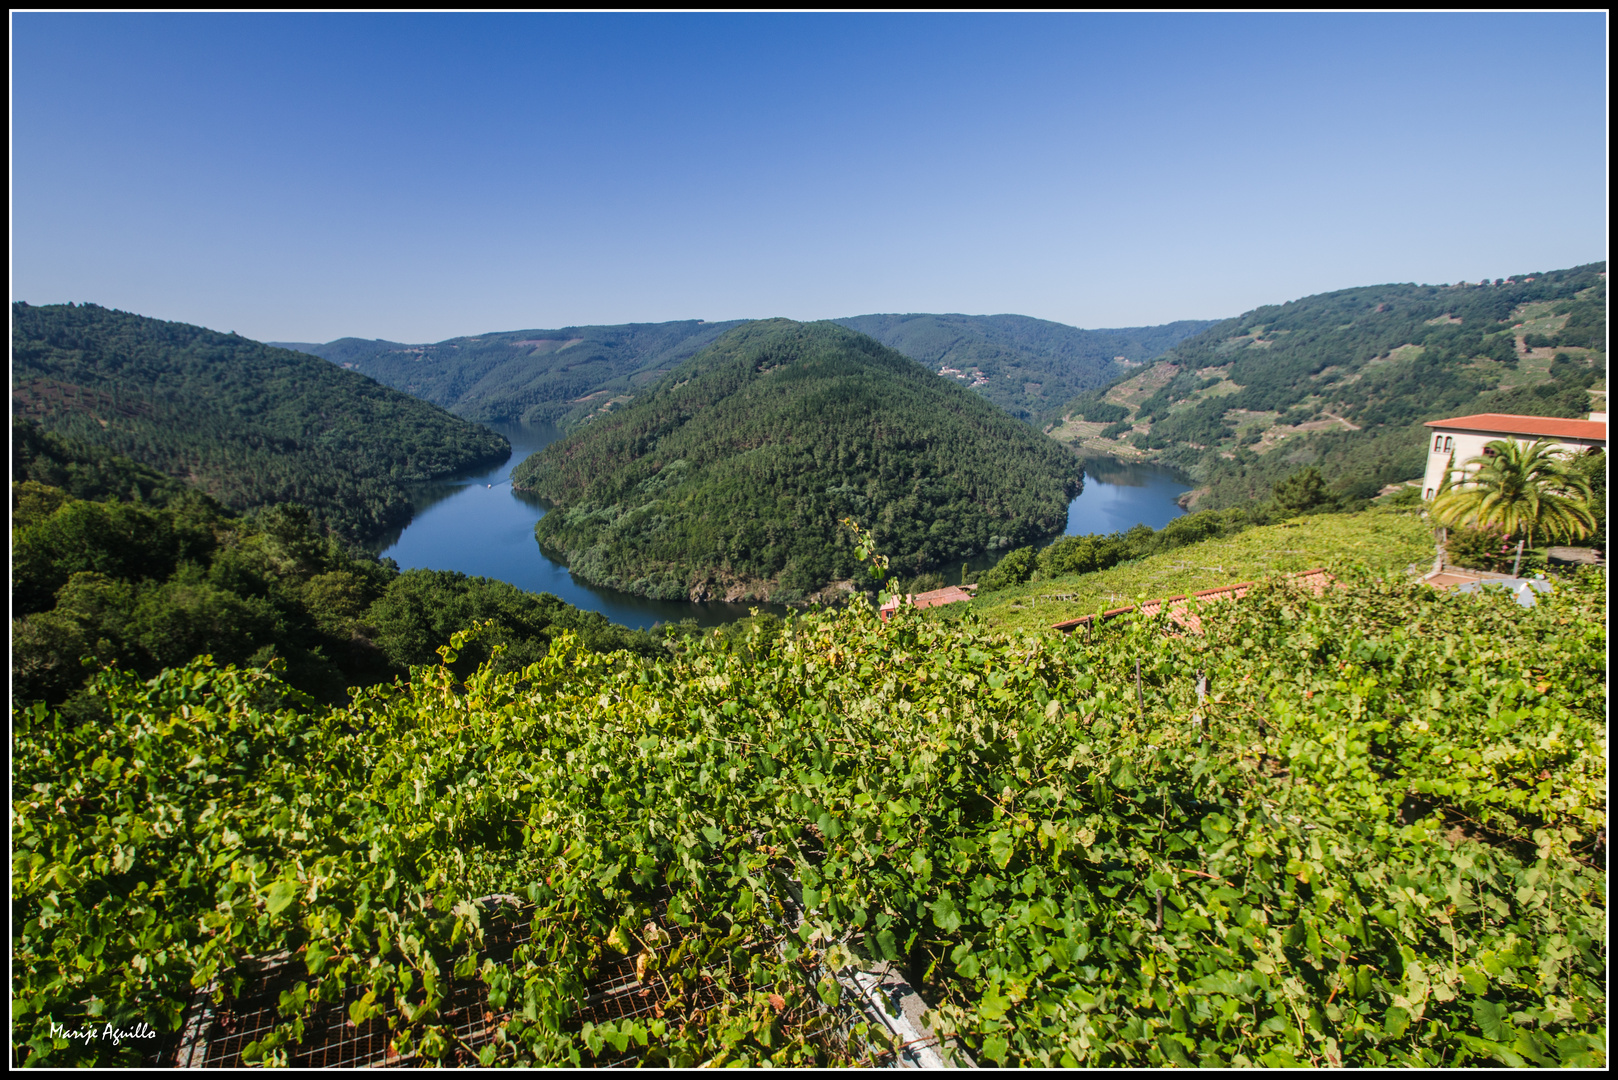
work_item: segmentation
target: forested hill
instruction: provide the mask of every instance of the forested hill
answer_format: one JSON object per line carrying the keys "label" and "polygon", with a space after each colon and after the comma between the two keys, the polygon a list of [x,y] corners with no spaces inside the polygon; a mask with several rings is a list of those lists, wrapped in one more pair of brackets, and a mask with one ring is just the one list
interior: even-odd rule
{"label": "forested hill", "polygon": [[505,438],[422,401],[308,355],[183,323],[161,321],[91,305],[13,306],[12,386],[14,416],[35,420],[43,429],[115,453],[191,484],[237,510],[293,501],[311,507],[319,521],[356,540],[408,522],[411,507],[402,486],[503,459],[510,451]]}
{"label": "forested hill", "polygon": [[1159,356],[1182,340],[1215,324],[1213,320],[1187,320],[1151,327],[1088,330],[1020,315],[971,316],[958,314],[875,314],[833,320],[869,336],[978,392],[1015,417],[1041,423],[1060,414],[1060,406],[1081,392],[1104,386],[1135,365]]}
{"label": "forested hill", "polygon": [[630,396],[740,323],[689,321],[511,331],[448,339],[434,344],[411,345],[388,341],[344,338],[324,344],[284,343],[285,347],[313,354],[477,422],[515,421],[569,423],[618,407]]}
{"label": "forested hill", "polygon": [[531,594],[499,581],[419,568],[404,572],[318,529],[306,508],[281,504],[236,515],[196,489],[106,451],[62,439],[23,418],[12,432],[12,694],[18,706],[41,700],[83,717],[81,689],[97,664],[115,664],[146,679],[207,653],[217,661],[259,668],[279,657],[283,677],[300,690],[332,703],[346,701],[348,689],[409,676],[409,666],[438,661],[436,650],[456,630],[492,619],[495,643],[507,648],[500,664],[518,669],[545,656],[552,638],[566,629],[588,650],[663,653],[651,635],[612,625],[599,613],[583,612],[548,594]]}
{"label": "forested hill", "polygon": [[1152,367],[1068,402],[1065,421],[1051,433],[1088,450],[1157,458],[1190,471],[1207,489],[1198,506],[1221,507],[1263,496],[1287,474],[1314,464],[1341,495],[1354,499],[1420,475],[1425,461],[1425,421],[1482,412],[1577,417],[1605,408],[1606,269],[1605,262],[1484,282],[1441,286],[1399,284],[1347,289],[1256,309],[1182,341]]}
{"label": "forested hill", "polygon": [[1083,472],[1071,453],[953,382],[940,379],[901,354],[837,324],[768,320],[736,328],[620,411],[598,419],[517,466],[512,483],[540,494],[556,506],[536,527],[541,543],[565,556],[574,575],[594,583],[661,598],[704,597],[799,599],[855,572],[855,548],[838,520],[849,515],[871,530],[898,570],[911,572],[964,556],[1029,543],[1063,528],[1066,504],[1079,489]]}
{"label": "forested hill", "polygon": [[[325,344],[274,343],[318,356],[481,423],[518,420],[574,425],[624,406],[635,394],[742,322],[689,321],[509,331],[416,345],[345,337]],[[1158,356],[1181,340],[1213,324],[1209,321],[1184,321],[1153,327],[1091,331],[1018,315],[985,316],[912,314],[859,316],[833,321],[862,333],[981,394],[1016,417],[1040,424],[1060,414],[1060,405],[1081,392],[1103,386],[1134,365]]]}

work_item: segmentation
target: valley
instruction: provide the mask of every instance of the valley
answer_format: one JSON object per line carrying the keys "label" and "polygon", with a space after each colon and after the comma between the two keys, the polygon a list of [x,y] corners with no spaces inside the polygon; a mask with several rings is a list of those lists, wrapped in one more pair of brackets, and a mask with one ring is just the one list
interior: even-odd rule
{"label": "valley", "polygon": [[[492,424],[513,446],[513,458],[497,468],[413,488],[412,523],[376,541],[373,548],[380,557],[397,561],[403,569],[440,569],[502,581],[530,592],[551,594],[582,610],[600,613],[615,623],[636,629],[690,621],[703,628],[745,620],[754,609],[780,617],[790,608],[764,602],[728,603],[724,601],[656,600],[576,580],[563,561],[551,558],[536,542],[534,527],[546,511],[542,499],[511,488],[510,473],[516,464],[563,435],[555,427],[512,424]],[[1089,463],[1083,489],[1068,505],[1065,534],[1124,531],[1141,523],[1159,529],[1185,512],[1175,502],[1189,487],[1173,473],[1155,467],[1097,461]],[[911,591],[958,580],[989,568],[997,556],[987,555],[944,566],[913,581]],[[466,543],[468,533],[479,538],[477,544]]]}
{"label": "valley", "polygon": [[43,1071],[883,1069],[1605,1071],[1610,1065],[1610,590],[1606,555],[1610,13],[1436,8],[1412,12],[770,9],[11,11],[10,1067]]}
{"label": "valley", "polygon": [[[239,1064],[296,1063],[309,1031],[352,1023],[405,1061],[490,1065],[878,1064],[893,1052],[850,997],[878,964],[906,973],[938,1031],[979,1063],[1126,1066],[1605,1064],[1605,570],[1559,571],[1539,603],[1438,592],[1411,579],[1435,549],[1416,491],[1372,487],[1420,472],[1426,419],[1475,407],[1570,417],[1605,397],[1604,266],[1444,292],[1395,285],[1316,297],[1130,343],[1140,361],[1098,360],[1033,330],[1065,384],[943,315],[866,322],[928,357],[927,365],[839,322],[521,332],[464,369],[382,342],[412,398],[361,376],[371,342],[328,359],[97,308],[14,309],[13,566],[15,1042],[28,1065],[172,1065],[198,984],[290,954],[278,1020],[229,1052]],[[1139,613],[1064,635],[1055,622],[1237,581],[1259,583],[1185,632]],[[50,1028],[88,999],[117,1025],[148,1025],[154,1044],[77,1046]],[[972,600],[878,617],[863,595],[938,587],[946,575],[976,582]],[[584,1020],[576,1002],[623,968],[649,1004],[633,1018]],[[476,994],[488,1038],[445,1035],[462,992]],[[493,951],[511,925],[524,925],[545,950]],[[1331,581],[1317,596],[1281,576],[1324,565]],[[492,420],[513,402],[556,425]],[[432,394],[497,426],[479,428],[423,399]],[[227,1027],[247,999],[216,1002]]]}

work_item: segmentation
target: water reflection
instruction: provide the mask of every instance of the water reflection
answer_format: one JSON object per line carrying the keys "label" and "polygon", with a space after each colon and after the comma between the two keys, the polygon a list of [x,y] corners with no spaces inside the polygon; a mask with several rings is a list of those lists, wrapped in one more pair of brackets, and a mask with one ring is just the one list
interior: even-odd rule
{"label": "water reflection", "polygon": [[[693,618],[702,626],[718,625],[746,616],[752,607],[783,614],[784,606],[660,601],[576,582],[565,566],[543,555],[533,529],[546,510],[537,496],[512,491],[509,475],[518,464],[563,434],[552,425],[488,424],[512,443],[512,456],[499,466],[421,485],[411,490],[414,518],[405,528],[383,538],[372,550],[396,560],[402,569],[425,568],[450,570],[498,579],[532,592],[549,592],[580,608],[600,612],[615,623],[638,628]],[[1087,462],[1084,491],[1069,505],[1066,535],[1121,532],[1143,522],[1156,530],[1184,513],[1175,500],[1192,486],[1167,469],[1109,460]],[[937,569],[947,584],[959,581],[963,570],[981,570],[993,565],[1004,552],[994,552]]]}
{"label": "water reflection", "polygon": [[[1151,465],[1105,458],[1085,461],[1086,474],[1083,491],[1069,503],[1066,528],[1061,536],[1123,532],[1141,523],[1158,530],[1186,512],[1176,500],[1194,486],[1177,472]],[[963,581],[963,572],[981,571],[993,566],[1006,552],[997,551],[950,563],[937,571],[948,585]],[[1042,548],[1058,540],[1059,536],[1034,546]]]}
{"label": "water reflection", "polygon": [[1067,527],[1063,535],[1106,534],[1127,530],[1141,523],[1158,530],[1186,512],[1176,500],[1194,486],[1177,473],[1157,466],[1104,458],[1086,461],[1085,490],[1069,504]]}
{"label": "water reflection", "polygon": [[748,615],[750,606],[782,613],[785,607],[714,602],[698,603],[656,600],[575,582],[567,568],[543,555],[533,532],[546,509],[536,496],[511,490],[510,474],[519,463],[563,434],[551,424],[485,424],[507,438],[513,447],[512,457],[497,467],[417,486],[411,491],[414,519],[398,533],[383,537],[374,550],[397,561],[401,569],[425,568],[450,570],[498,579],[532,592],[548,592],[581,609],[598,611],[617,624],[638,628],[693,618],[702,626],[720,625]]}

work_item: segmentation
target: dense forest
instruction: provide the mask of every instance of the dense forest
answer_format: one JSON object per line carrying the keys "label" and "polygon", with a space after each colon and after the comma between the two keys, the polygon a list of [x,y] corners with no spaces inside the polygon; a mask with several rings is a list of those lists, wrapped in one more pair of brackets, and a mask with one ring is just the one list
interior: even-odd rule
{"label": "dense forest", "polygon": [[848,515],[869,526],[898,569],[912,573],[949,560],[1028,543],[1061,530],[1067,503],[1079,489],[1083,471],[1071,453],[958,385],[942,380],[900,354],[837,324],[770,320],[735,329],[619,412],[597,420],[524,462],[513,473],[513,485],[535,491],[555,505],[535,530],[542,544],[566,558],[572,572],[586,581],[664,599],[729,595],[794,601],[854,572],[854,545],[838,521]]}
{"label": "dense forest", "polygon": [[[683,321],[498,332],[422,345],[346,338],[323,344],[275,343],[322,357],[478,422],[522,421],[557,423],[567,428],[623,405],[635,394],[742,322]],[[1074,395],[1106,383],[1128,367],[1116,358],[1138,363],[1156,356],[1184,338],[1212,324],[1206,321],[1183,321],[1163,326],[1112,330],[1087,330],[1016,315],[984,316],[916,314],[859,316],[834,321],[874,338],[934,370],[947,367],[958,373],[949,375],[1021,419],[1034,422]]]}
{"label": "dense forest", "polygon": [[1209,489],[1198,506],[1230,506],[1253,500],[1302,465],[1315,464],[1339,496],[1365,498],[1383,486],[1420,475],[1425,461],[1423,421],[1483,411],[1580,418],[1592,410],[1590,389],[1605,383],[1605,262],[1565,270],[1455,286],[1384,285],[1344,290],[1260,308],[1216,325],[1174,346],[1154,370],[1155,382],[1137,374],[1073,399],[1064,409],[1072,418],[1106,426],[1098,433],[1188,470]]}
{"label": "dense forest", "polygon": [[493,621],[493,635],[465,658],[470,666],[502,645],[508,667],[544,656],[555,634],[570,630],[583,648],[661,653],[653,636],[611,624],[601,614],[582,612],[551,595],[526,593],[506,583],[444,571],[400,571],[319,528],[308,508],[285,503],[238,516],[201,491],[93,446],[76,445],[23,419],[12,432],[12,693],[15,703],[43,701],[79,715],[85,706],[81,688],[97,667],[111,664],[148,678],[206,653],[220,662],[261,668],[278,658],[287,683],[323,702],[343,702],[346,688],[391,680],[415,665],[436,661],[435,649],[455,631],[480,620]]}
{"label": "dense forest", "polygon": [[928,366],[929,370],[952,369],[951,376],[1014,416],[1030,422],[1042,422],[1074,395],[1106,384],[1129,369],[1127,362],[1137,364],[1158,356],[1183,339],[1214,324],[1211,320],[1187,320],[1151,327],[1088,330],[1020,315],[971,316],[955,314],[909,314],[905,315],[868,315],[834,320]]}
{"label": "dense forest", "polygon": [[710,323],[689,320],[665,323],[567,327],[553,330],[520,330],[454,338],[433,344],[411,345],[386,341],[345,338],[324,344],[284,343],[285,347],[316,355],[477,422],[518,421],[570,425],[615,406],[741,322]]}
{"label": "dense forest", "polygon": [[13,414],[82,443],[98,446],[190,483],[229,508],[242,509],[288,502],[306,504],[319,522],[355,539],[373,536],[409,520],[410,508],[404,485],[503,460],[511,452],[505,438],[372,380],[303,354],[186,324],[151,319],[88,304],[36,306],[13,303]]}

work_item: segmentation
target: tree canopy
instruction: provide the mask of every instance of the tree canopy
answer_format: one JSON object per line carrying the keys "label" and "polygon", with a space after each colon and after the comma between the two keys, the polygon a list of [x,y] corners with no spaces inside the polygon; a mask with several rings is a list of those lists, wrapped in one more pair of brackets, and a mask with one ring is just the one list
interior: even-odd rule
{"label": "tree canopy", "polygon": [[840,519],[850,517],[869,527],[898,570],[908,574],[955,559],[1023,544],[1061,531],[1069,501],[1082,484],[1082,467],[1071,453],[958,385],[943,381],[902,355],[837,324],[772,320],[747,324],[726,335],[625,408],[597,419],[518,466],[512,483],[538,493],[554,505],[535,530],[542,544],[566,558],[573,573],[588,581],[664,599],[732,594],[795,600],[854,573],[854,550]]}
{"label": "tree canopy", "polygon": [[503,460],[511,451],[505,438],[410,396],[305,354],[182,323],[161,321],[87,304],[36,306],[14,303],[12,375],[14,413],[77,443],[95,446],[187,483],[237,510],[286,502],[306,504],[319,522],[355,539],[375,536],[410,519],[410,504],[404,485]]}
{"label": "tree canopy", "polygon": [[1431,509],[1434,519],[1445,525],[1496,528],[1509,537],[1532,544],[1537,540],[1579,540],[1596,530],[1589,480],[1547,439],[1528,444],[1509,439],[1488,442],[1484,454],[1462,463],[1462,473],[1434,498]]}
{"label": "tree canopy", "polygon": [[[1110,425],[1098,435],[1106,440],[1127,437],[1130,446],[1191,474],[1203,489],[1196,505],[1212,509],[1259,500],[1302,466],[1315,466],[1335,497],[1363,501],[1385,486],[1419,476],[1425,460],[1422,421],[1481,412],[1581,418],[1591,410],[1589,391],[1605,381],[1605,262],[1521,275],[1492,284],[1423,285],[1391,284],[1346,289],[1261,307],[1219,323],[1171,347],[1152,370],[1127,373],[1110,385],[1078,395],[1061,410],[1071,418]],[[1547,357],[1551,345],[1566,351]]]}
{"label": "tree canopy", "polygon": [[468,651],[465,664],[476,664],[496,645],[506,649],[506,665],[532,662],[564,628],[586,649],[662,651],[650,635],[611,624],[601,614],[581,611],[548,594],[529,594],[503,582],[445,571],[413,570],[405,572],[320,529],[310,509],[289,503],[237,515],[206,495],[127,461],[89,448],[76,448],[24,420],[14,435],[12,502],[12,688],[15,701],[75,702],[88,675],[98,665],[115,664],[148,678],[207,653],[219,662],[259,667],[279,657],[288,683],[320,700],[342,701],[347,689],[403,676],[411,665],[436,661],[435,648],[451,633],[478,620],[492,624],[488,641]]}

